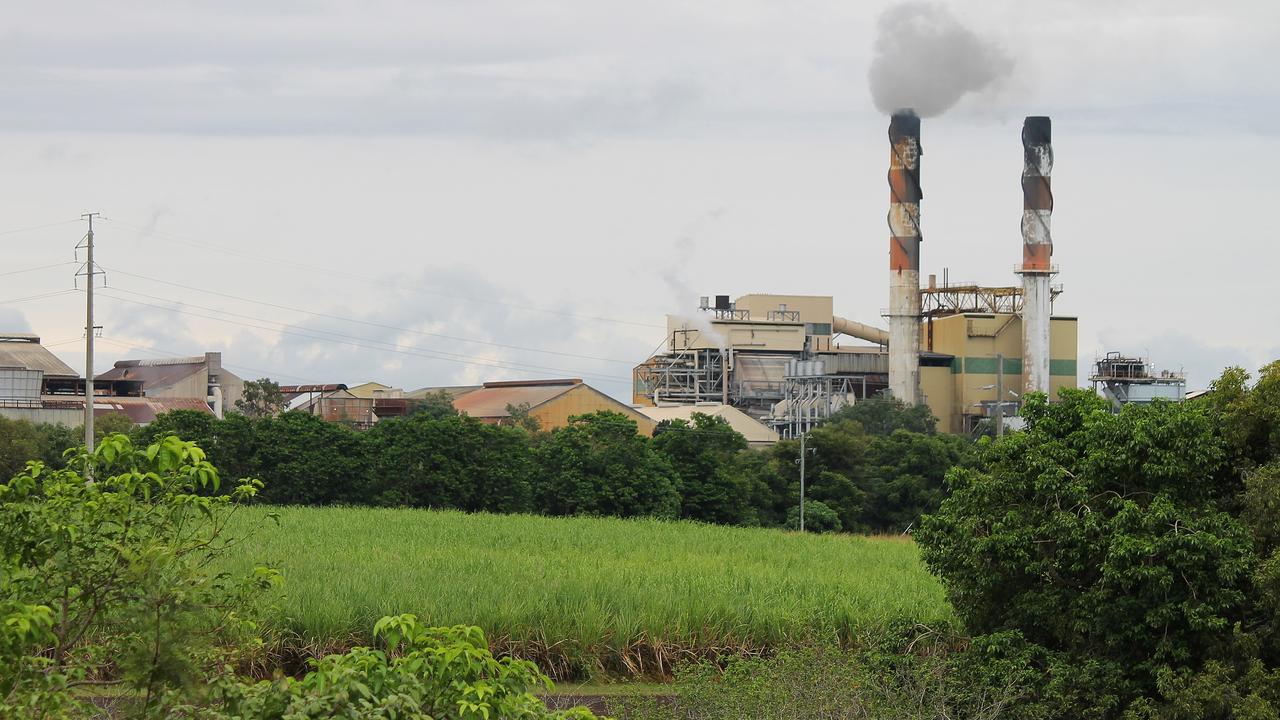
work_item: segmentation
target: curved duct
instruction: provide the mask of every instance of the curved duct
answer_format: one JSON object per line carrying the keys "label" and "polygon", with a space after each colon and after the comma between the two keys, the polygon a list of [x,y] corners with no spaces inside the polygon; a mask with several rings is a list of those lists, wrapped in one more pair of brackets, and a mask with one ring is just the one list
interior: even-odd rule
{"label": "curved duct", "polygon": [[832,328],[834,332],[858,338],[881,345],[889,345],[889,334],[886,330],[854,321],[838,316],[832,316]]}

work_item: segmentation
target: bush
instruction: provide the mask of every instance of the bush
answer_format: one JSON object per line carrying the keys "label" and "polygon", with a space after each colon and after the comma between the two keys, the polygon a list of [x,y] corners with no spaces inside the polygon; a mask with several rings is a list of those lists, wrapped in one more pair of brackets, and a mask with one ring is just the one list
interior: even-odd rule
{"label": "bush", "polygon": [[0,613],[6,616],[0,631],[0,648],[7,671],[0,680],[0,717],[62,717],[78,704],[68,692],[81,686],[122,685],[136,692],[141,713],[155,712],[178,694],[202,685],[215,663],[236,659],[226,654],[249,641],[252,629],[250,596],[276,582],[276,573],[260,567],[242,578],[211,572],[209,565],[239,540],[223,533],[231,512],[256,492],[258,484],[244,481],[226,494],[200,495],[199,489],[218,491],[220,478],[198,447],[171,436],[142,450],[134,447],[126,435],[106,436],[92,455],[79,452],[64,470],[51,470],[35,460],[0,489]]}
{"label": "bush", "polygon": [[[837,513],[824,503],[820,501],[806,501],[805,506],[805,531],[817,533],[838,532],[842,529],[841,521]],[[797,504],[788,511],[787,522],[787,528],[794,530],[799,530],[800,508]]]}
{"label": "bush", "polygon": [[491,656],[483,631],[475,627],[430,628],[420,626],[412,614],[381,618],[374,628],[375,636],[386,640],[386,651],[363,647],[311,661],[313,669],[300,680],[287,678],[250,684],[226,678],[213,689],[206,707],[190,706],[177,714],[205,720],[237,719],[274,720],[401,718],[408,720],[523,719],[533,720],[557,718],[587,720],[596,717],[585,708],[551,712],[530,690],[536,687],[551,688],[551,683],[531,662]]}

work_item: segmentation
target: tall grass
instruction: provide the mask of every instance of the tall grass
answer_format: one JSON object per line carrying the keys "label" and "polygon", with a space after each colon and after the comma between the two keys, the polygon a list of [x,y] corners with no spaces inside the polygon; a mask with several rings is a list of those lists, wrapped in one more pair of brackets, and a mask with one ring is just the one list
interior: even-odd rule
{"label": "tall grass", "polygon": [[[676,660],[762,653],[781,645],[821,640],[842,641],[867,628],[904,618],[930,624],[951,618],[941,587],[921,566],[914,543],[905,539],[804,535],[775,531],[656,521],[471,514],[461,512],[354,508],[280,508],[280,526],[266,525],[229,562],[237,570],[268,563],[283,571],[285,586],[271,601],[277,606],[275,625],[292,649],[314,653],[365,640],[374,620],[383,615],[410,611],[432,625],[473,624],[484,627],[496,649],[535,659],[558,678],[604,672],[665,677]],[[268,508],[247,508],[236,523],[259,525]]]}

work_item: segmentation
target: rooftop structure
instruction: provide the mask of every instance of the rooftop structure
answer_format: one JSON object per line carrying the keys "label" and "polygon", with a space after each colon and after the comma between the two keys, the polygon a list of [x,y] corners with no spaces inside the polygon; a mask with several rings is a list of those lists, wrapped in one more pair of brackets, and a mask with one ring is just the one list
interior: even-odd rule
{"label": "rooftop structure", "polygon": [[695,413],[703,414],[724,419],[732,429],[743,435],[750,447],[764,447],[776,443],[779,439],[778,433],[735,407],[718,403],[700,403],[695,405],[681,405],[657,407],[641,407],[637,410],[658,423],[673,420],[683,420],[692,424],[692,418]]}
{"label": "rooftop structure", "polygon": [[142,393],[147,398],[187,399],[195,398],[206,402],[217,417],[223,417],[225,409],[233,408],[243,392],[243,380],[221,366],[221,352],[207,352],[204,356],[116,361],[112,369],[95,377],[95,383],[125,380],[141,383]]}
{"label": "rooftop structure", "polygon": [[1118,411],[1123,405],[1135,403],[1144,404],[1160,399],[1176,402],[1183,400],[1186,395],[1186,378],[1183,372],[1164,370],[1155,373],[1148,358],[1123,356],[1118,352],[1108,352],[1104,357],[1096,360],[1093,373],[1089,379],[1095,390],[1111,402],[1114,410]]}
{"label": "rooftop structure", "polygon": [[571,417],[601,411],[617,412],[626,416],[636,422],[640,433],[647,435],[652,434],[656,422],[632,408],[585,384],[579,379],[487,382],[479,388],[456,396],[453,403],[458,412],[492,424],[508,424],[514,422],[511,410],[518,408],[526,410],[529,417],[536,420],[541,430],[552,430],[567,426]]}

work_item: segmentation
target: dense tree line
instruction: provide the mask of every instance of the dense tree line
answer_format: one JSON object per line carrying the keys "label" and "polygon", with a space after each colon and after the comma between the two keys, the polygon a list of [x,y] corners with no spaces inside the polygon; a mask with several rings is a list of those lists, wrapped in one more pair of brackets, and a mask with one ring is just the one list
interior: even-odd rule
{"label": "dense tree line", "polygon": [[917,536],[926,563],[942,580],[971,643],[965,666],[974,671],[968,681],[1017,691],[1020,701],[1004,715],[1011,718],[1280,718],[1280,362],[1266,366],[1252,388],[1243,370],[1227,370],[1204,400],[1128,407],[1113,415],[1104,401],[1086,390],[1065,390],[1056,404],[1031,395],[1023,409],[1027,429],[987,445],[982,468],[957,468],[948,475],[949,495],[938,512],[925,518]]}
{"label": "dense tree line", "polygon": [[[257,478],[265,483],[259,499],[268,503],[311,505],[343,504],[456,509],[504,513],[527,512],[554,515],[650,516],[749,526],[796,526],[800,490],[799,441],[785,440],[766,450],[752,449],[723,419],[705,415],[661,424],[652,439],[638,434],[635,422],[615,412],[577,417],[568,427],[541,433],[528,424],[492,425],[455,413],[446,401],[438,401],[407,417],[385,420],[363,432],[298,411],[259,417],[231,412],[222,420],[194,411],[173,411],[129,432],[140,447],[172,434],[197,443],[226,479]],[[810,433],[806,466],[806,527],[815,530],[903,532],[941,501],[945,470],[965,459],[971,445],[962,439],[937,434],[929,410],[878,399],[857,403]],[[80,443],[78,429],[12,422],[0,434],[0,474],[9,477],[30,457],[58,467],[64,450]]]}

